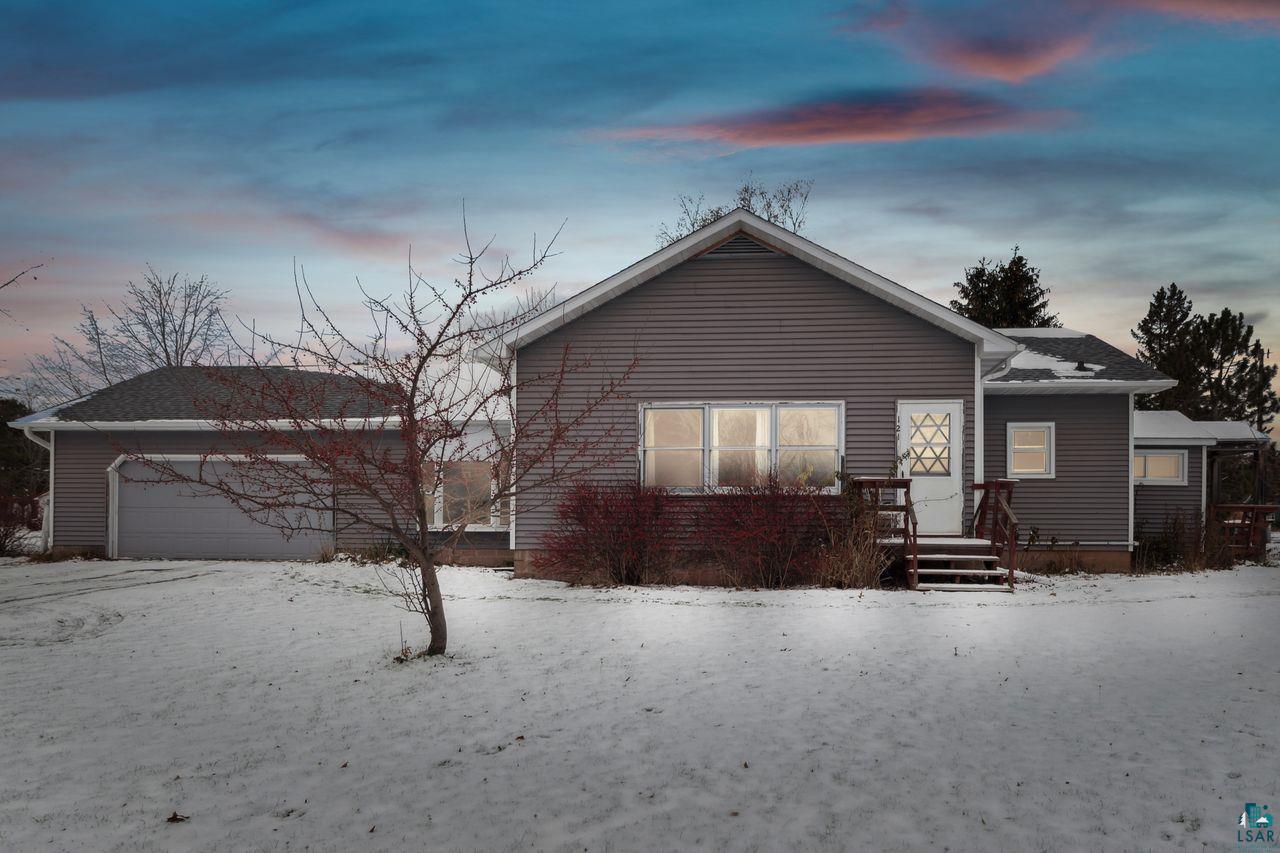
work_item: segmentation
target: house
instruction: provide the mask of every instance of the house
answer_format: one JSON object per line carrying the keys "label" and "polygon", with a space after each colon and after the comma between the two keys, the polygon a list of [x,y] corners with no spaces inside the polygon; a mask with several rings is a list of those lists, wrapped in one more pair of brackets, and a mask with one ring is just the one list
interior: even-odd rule
{"label": "house", "polygon": [[[1010,478],[1027,566],[1069,553],[1073,564],[1099,569],[1128,569],[1134,542],[1134,399],[1171,388],[1176,382],[1093,335],[1068,329],[988,329],[825,248],[742,210],[736,210],[507,332],[495,345],[515,359],[517,373],[547,373],[569,348],[592,355],[594,369],[571,378],[584,391],[635,360],[628,398],[599,409],[588,429],[615,428],[615,442],[603,448],[593,476],[666,487],[695,496],[773,469],[781,475],[803,468],[834,490],[836,470],[851,475],[909,477],[920,537],[963,537],[972,531],[981,482]],[[555,493],[516,496],[510,540],[518,570],[529,570],[540,540],[555,522]],[[518,418],[537,410],[547,392],[522,386],[515,404]]]}
{"label": "house", "polygon": [[[920,537],[938,543],[971,541],[987,482],[1010,479],[1024,566],[1069,553],[1075,565],[1116,571],[1129,567],[1137,521],[1162,516],[1165,507],[1204,508],[1205,450],[1220,441],[1170,417],[1134,412],[1134,397],[1169,389],[1175,382],[1093,335],[1068,329],[991,329],[744,210],[736,210],[508,331],[488,351],[512,356],[519,378],[553,373],[569,349],[590,355],[590,366],[569,376],[559,407],[592,398],[591,390],[634,364],[623,398],[599,404],[579,429],[610,437],[595,448],[590,477],[664,487],[693,500],[775,469],[784,479],[804,470],[809,481],[837,491],[837,474],[908,478]],[[279,543],[208,505],[176,511],[170,498],[119,482],[119,444],[164,454],[205,453],[213,436],[195,408],[180,402],[194,376],[161,370],[11,424],[51,447],[52,541],[57,550],[92,550],[114,556],[206,554],[191,537],[215,516],[221,533],[209,556],[304,556],[321,542]],[[542,537],[553,525],[561,484],[516,496],[513,507],[468,536],[475,562],[513,557],[518,571],[529,571]],[[550,387],[522,383],[513,403],[517,418],[531,417],[549,397]],[[333,530],[338,548],[361,543],[357,531]],[[476,487],[474,472],[458,471],[454,491]],[[161,502],[172,533],[156,533]]]}

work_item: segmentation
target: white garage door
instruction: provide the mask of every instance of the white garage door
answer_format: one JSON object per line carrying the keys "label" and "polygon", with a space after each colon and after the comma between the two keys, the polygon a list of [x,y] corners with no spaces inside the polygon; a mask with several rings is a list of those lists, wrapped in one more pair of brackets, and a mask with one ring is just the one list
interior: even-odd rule
{"label": "white garage door", "polygon": [[[323,547],[333,542],[332,532],[299,532],[287,537],[279,530],[258,522],[218,495],[198,492],[199,487],[183,484],[157,483],[155,474],[143,464],[131,460],[120,464],[117,492],[115,528],[116,556],[140,558],[239,559],[303,559],[316,557]],[[194,477],[198,462],[173,462],[175,468],[189,467]],[[327,513],[322,526],[332,531],[332,515]],[[206,462],[206,477],[211,464]]]}

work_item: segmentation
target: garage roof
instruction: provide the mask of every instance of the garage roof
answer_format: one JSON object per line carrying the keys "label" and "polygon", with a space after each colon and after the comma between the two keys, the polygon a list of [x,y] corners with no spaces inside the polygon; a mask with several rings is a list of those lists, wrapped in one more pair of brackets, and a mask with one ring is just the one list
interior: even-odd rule
{"label": "garage roof", "polygon": [[[369,398],[367,384],[346,376],[281,367],[221,367],[193,366],[160,368],[94,392],[86,396],[15,421],[10,425],[44,430],[91,424],[129,424],[136,428],[198,428],[234,401],[243,401],[246,419],[260,420],[301,418],[314,419],[379,417],[389,413],[388,403]],[[281,403],[286,388],[293,412]]]}

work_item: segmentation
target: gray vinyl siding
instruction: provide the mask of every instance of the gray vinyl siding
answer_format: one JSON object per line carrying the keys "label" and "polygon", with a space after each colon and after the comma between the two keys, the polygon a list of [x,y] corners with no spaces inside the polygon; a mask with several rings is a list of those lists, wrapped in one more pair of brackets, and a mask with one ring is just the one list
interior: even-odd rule
{"label": "gray vinyl siding", "polygon": [[[108,433],[88,431],[59,431],[56,437],[54,519],[54,547],[106,553],[108,518],[108,468],[123,450],[148,453],[196,454],[217,450],[220,445],[216,434],[198,431],[149,431]],[[387,539],[386,534],[338,515],[335,519],[335,544],[338,549],[354,549],[383,544]],[[476,531],[466,534],[459,547],[484,549],[507,548],[508,533]],[[364,513],[373,512],[374,503],[366,498]]]}
{"label": "gray vinyl siding", "polygon": [[108,487],[107,469],[124,449],[152,453],[194,454],[208,451],[212,447],[210,434],[198,432],[138,432],[109,434],[91,431],[59,431],[56,438],[54,520],[54,547],[105,553],[107,541]]}
{"label": "gray vinyl siding", "polygon": [[[985,475],[990,478],[1007,477],[1007,425],[1011,422],[1053,422],[1055,426],[1055,477],[1051,479],[1021,479],[1013,489],[1013,509],[1018,518],[1023,542],[1037,528],[1039,541],[1046,544],[1054,537],[1061,543],[1129,542],[1129,398],[1127,394],[1063,395],[987,395],[985,399]],[[1128,547],[1120,544],[1109,547],[1120,549]]]}
{"label": "gray vinyl siding", "polygon": [[[914,399],[961,400],[964,407],[966,526],[971,512],[974,434],[975,345],[791,257],[775,256],[704,258],[682,263],[519,350],[516,369],[521,384],[553,372],[570,346],[570,359],[592,358],[590,369],[572,373],[559,399],[565,416],[591,403],[604,377],[618,375],[636,358],[637,366],[625,388],[628,398],[609,402],[592,414],[572,438],[599,442],[590,476],[603,480],[637,481],[638,403],[665,401],[845,401],[846,410],[846,472],[859,475],[889,475],[896,454],[896,401]],[[516,549],[533,549],[553,523],[558,490],[549,488],[525,492],[516,499]],[[546,386],[521,386],[517,396],[518,418],[529,419],[547,398]]]}
{"label": "gray vinyl siding", "polygon": [[[1202,446],[1162,447],[1147,448],[1154,451],[1187,451],[1187,486],[1134,484],[1135,530],[1146,535],[1157,535],[1162,532],[1166,518],[1178,515],[1193,529],[1197,529],[1202,512],[1203,450]],[[1136,445],[1134,450],[1143,449],[1141,445]]]}

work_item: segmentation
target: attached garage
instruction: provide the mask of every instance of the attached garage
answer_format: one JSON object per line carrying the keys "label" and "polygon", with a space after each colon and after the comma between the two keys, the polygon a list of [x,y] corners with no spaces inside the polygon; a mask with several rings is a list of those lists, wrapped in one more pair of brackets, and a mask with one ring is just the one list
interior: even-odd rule
{"label": "attached garage", "polygon": [[[163,483],[143,461],[121,458],[110,469],[109,556],[123,558],[209,559],[312,559],[334,542],[332,513],[310,519],[306,525],[320,528],[287,536],[282,531],[253,519],[224,497],[188,483]],[[196,476],[199,458],[186,459],[171,456],[167,459],[180,473]],[[231,463],[205,461],[205,478],[220,476],[220,467],[230,474]]]}

